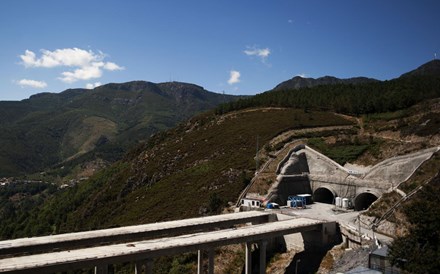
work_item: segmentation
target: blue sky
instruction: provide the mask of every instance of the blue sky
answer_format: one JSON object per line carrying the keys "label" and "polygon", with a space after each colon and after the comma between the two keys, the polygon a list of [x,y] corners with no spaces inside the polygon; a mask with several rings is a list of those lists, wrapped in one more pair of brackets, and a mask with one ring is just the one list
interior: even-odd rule
{"label": "blue sky", "polygon": [[40,92],[60,92],[68,88],[85,88],[113,82],[144,80],[154,82],[179,81],[197,84],[211,91],[232,94],[255,94],[271,89],[279,83],[298,75],[315,78],[328,75],[344,78],[359,76],[371,77],[383,80],[392,79],[433,59],[436,52],[440,56],[440,1],[354,0],[339,1],[249,0],[210,0],[92,1],[1,0],[0,8],[0,100],[20,100]]}

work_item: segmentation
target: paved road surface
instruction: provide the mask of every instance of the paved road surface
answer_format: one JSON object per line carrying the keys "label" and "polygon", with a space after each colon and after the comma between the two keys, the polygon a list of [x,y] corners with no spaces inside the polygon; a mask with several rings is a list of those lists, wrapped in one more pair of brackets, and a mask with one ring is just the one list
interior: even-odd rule
{"label": "paved road surface", "polygon": [[[358,225],[355,222],[357,218],[360,213],[359,211],[349,211],[345,213],[337,213],[332,210],[336,207],[334,205],[321,203],[316,203],[309,205],[307,209],[286,209],[291,213],[301,217],[311,218],[326,221],[336,221],[352,228],[356,230],[358,229]],[[385,235],[379,234],[375,231],[374,235],[381,241],[386,243],[390,243],[394,240],[392,238]],[[372,230],[365,226],[361,226],[361,233],[373,238],[373,232]],[[285,213],[287,212],[284,208],[283,211]]]}

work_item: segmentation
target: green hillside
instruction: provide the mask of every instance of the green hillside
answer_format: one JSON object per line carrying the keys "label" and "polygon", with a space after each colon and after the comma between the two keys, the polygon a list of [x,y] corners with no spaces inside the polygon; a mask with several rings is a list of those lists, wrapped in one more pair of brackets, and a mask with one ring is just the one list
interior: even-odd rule
{"label": "green hillside", "polygon": [[121,84],[107,84],[91,90],[81,89],[71,89],[58,94],[46,93],[38,94],[19,102],[0,102],[0,176],[13,176],[32,173],[43,170],[60,163],[68,165],[67,161],[89,153],[86,158],[93,159],[98,155],[103,156],[108,161],[119,159],[127,148],[142,140],[148,139],[150,135],[159,131],[170,128],[197,113],[211,109],[220,104],[234,99],[235,97],[209,92],[197,85],[176,82],[155,84],[141,81],[137,81]]}
{"label": "green hillside", "polygon": [[166,132],[156,134],[150,141],[127,154],[124,159],[94,176],[90,180],[61,191],[41,205],[29,211],[16,211],[12,218],[2,222],[0,230],[4,238],[65,232],[161,221],[217,213],[229,202],[235,202],[242,189],[247,185],[255,170],[255,155],[257,136],[260,144],[264,144],[277,135],[289,129],[335,125],[352,125],[352,122],[337,115],[323,112],[305,112],[301,110],[273,108],[250,110],[220,116],[205,114],[194,118],[190,121]]}

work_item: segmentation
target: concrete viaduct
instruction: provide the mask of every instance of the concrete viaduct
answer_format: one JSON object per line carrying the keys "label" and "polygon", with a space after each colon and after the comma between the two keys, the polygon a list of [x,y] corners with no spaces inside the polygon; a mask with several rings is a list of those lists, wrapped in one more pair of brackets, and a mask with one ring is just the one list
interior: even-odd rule
{"label": "concrete viaduct", "polygon": [[288,195],[301,194],[312,194],[314,201],[328,203],[334,203],[336,197],[348,198],[352,206],[357,210],[361,210],[365,209],[384,193],[394,189],[401,183],[407,180],[418,168],[422,163],[430,158],[433,154],[439,150],[439,147],[426,149],[410,154],[394,157],[383,161],[372,167],[357,166],[348,164],[344,167],[322,154],[305,145],[299,145],[290,151],[286,157],[282,160],[278,166],[277,173],[277,180],[268,192],[267,199],[282,204],[286,204]]}
{"label": "concrete viaduct", "polygon": [[3,256],[0,260],[0,273],[51,273],[79,269],[94,268],[96,273],[108,273],[109,265],[126,262],[135,262],[135,273],[142,273],[143,268],[148,273],[152,273],[153,259],[160,256],[198,251],[198,274],[203,272],[203,252],[208,253],[208,273],[214,273],[214,249],[221,246],[241,243],[245,243],[245,273],[252,273],[252,245],[258,245],[259,261],[259,273],[265,273],[266,265],[266,250],[278,246],[284,235],[296,233],[301,233],[304,243],[304,247],[309,249],[326,247],[333,245],[336,238],[336,223],[320,221],[306,218],[296,218],[284,215],[279,217],[275,214],[265,212],[252,211],[175,221],[92,231],[4,241],[0,241],[0,252]]}

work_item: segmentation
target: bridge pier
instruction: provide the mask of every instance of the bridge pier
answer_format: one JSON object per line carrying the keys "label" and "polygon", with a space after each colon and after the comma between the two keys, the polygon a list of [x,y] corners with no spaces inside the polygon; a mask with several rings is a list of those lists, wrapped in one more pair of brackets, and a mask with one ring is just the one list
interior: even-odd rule
{"label": "bridge pier", "polygon": [[314,250],[321,250],[332,246],[337,243],[341,243],[341,239],[338,235],[338,226],[336,222],[327,223],[321,224],[321,229],[312,231],[301,232],[304,244],[304,249],[313,251]]}
{"label": "bridge pier", "polygon": [[95,266],[95,268],[94,273],[97,274],[108,274],[108,265],[106,264],[102,265]]}
{"label": "bridge pier", "polygon": [[137,261],[135,264],[135,274],[140,274],[142,273],[142,269],[144,266],[145,270],[144,274],[152,274],[153,272],[153,260],[151,259],[145,259],[147,260]]}
{"label": "bridge pier", "polygon": [[197,252],[198,256],[197,263],[197,274],[202,274],[203,272],[203,252],[202,250],[198,250]]}
{"label": "bridge pier", "polygon": [[261,274],[265,274],[266,272],[266,250],[268,242],[267,240],[262,240],[259,244],[259,273]]}
{"label": "bridge pier", "polygon": [[152,274],[153,272],[153,263],[152,259],[148,259],[150,260],[147,260],[145,269],[147,274]]}
{"label": "bridge pier", "polygon": [[245,274],[251,274],[252,272],[252,243],[250,242],[246,242],[245,249]]}
{"label": "bridge pier", "polygon": [[208,254],[208,274],[214,274],[214,258],[215,252],[214,248],[210,248],[212,249],[209,249]]}
{"label": "bridge pier", "polygon": [[[214,274],[214,268],[215,250],[214,248],[210,248],[208,251],[208,274]],[[198,250],[197,252],[198,256],[197,261],[197,274],[202,274],[203,272],[203,250]]]}
{"label": "bridge pier", "polygon": [[[261,274],[265,274],[266,272],[266,258],[268,241],[266,240],[262,240],[258,242],[259,254],[259,273]],[[245,249],[245,274],[251,274],[252,272],[252,242],[246,242]]]}

